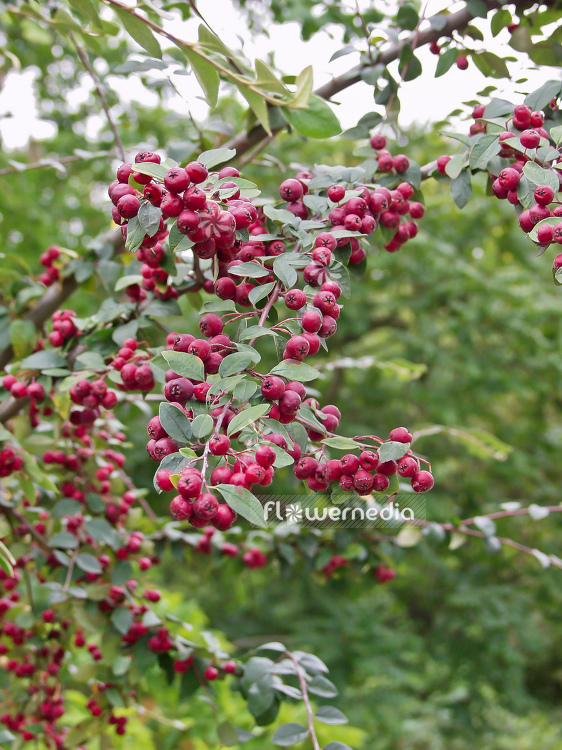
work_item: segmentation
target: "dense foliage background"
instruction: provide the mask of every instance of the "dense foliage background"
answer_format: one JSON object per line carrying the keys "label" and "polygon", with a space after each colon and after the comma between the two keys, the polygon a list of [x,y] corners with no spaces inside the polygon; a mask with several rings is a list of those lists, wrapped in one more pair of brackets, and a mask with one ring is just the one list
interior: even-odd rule
{"label": "dense foliage background", "polygon": [[[333,702],[350,717],[350,726],[324,729],[327,737],[371,750],[505,750],[549,750],[561,747],[562,643],[560,572],[510,548],[492,552],[481,539],[471,539],[455,550],[436,530],[411,548],[380,545],[380,559],[396,568],[398,577],[384,586],[352,565],[329,578],[304,563],[273,555],[266,568],[253,571],[217,554],[206,556],[172,543],[162,548],[162,565],[145,574],[164,594],[161,606],[194,625],[196,634],[208,627],[239,649],[281,639],[288,647],[312,651],[326,662],[342,694]],[[347,305],[328,357],[337,364],[318,387],[327,400],[339,404],[349,434],[364,434],[376,427],[382,433],[401,423],[417,430],[443,426],[422,439],[424,453],[431,456],[437,483],[428,500],[428,519],[443,522],[498,511],[502,503],[558,505],[562,440],[560,288],[550,283],[549,259],[535,256],[534,248],[520,232],[510,206],[489,198],[483,178],[475,178],[471,202],[460,212],[442,182],[424,184],[426,214],[417,237],[400,253],[371,252],[366,273]],[[110,131],[104,121],[95,136],[85,124],[100,109],[94,90],[72,107],[70,93],[92,87],[64,33],[53,44],[52,31],[9,11],[11,3],[0,3],[5,48],[0,83],[15,58],[35,75],[34,90],[41,117],[57,126],[55,136],[0,155],[0,214],[2,302],[17,314],[34,301],[28,278],[39,273],[38,258],[48,245],[62,245],[85,259],[110,230],[107,184],[116,161]],[[98,69],[128,156],[140,147],[157,148],[182,161],[244,129],[246,110],[227,84],[206,122],[193,123],[174,114],[167,80],[142,71],[143,55],[123,35],[99,41]],[[146,675],[152,697],[139,715],[131,708],[129,735],[111,739],[115,747],[217,748],[212,706],[204,695],[186,696],[154,670]],[[259,182],[265,195],[276,195],[280,173],[315,164],[358,164],[355,141],[338,137],[318,143],[293,133],[283,133],[245,168],[244,175]],[[168,500],[152,492],[152,467],[145,453],[147,409],[139,394],[138,403],[125,403],[116,410],[128,433],[127,468],[157,513],[165,513]],[[503,536],[548,553],[558,554],[561,519],[554,514],[539,521],[524,517],[497,522]],[[430,124],[400,133],[402,148],[422,165],[453,148]],[[95,268],[65,305],[83,316],[94,313],[108,293],[112,268],[109,260],[102,275]],[[110,75],[139,76],[157,95],[157,105],[119,101],[106,78]],[[217,689],[221,715],[250,730],[240,697],[222,682]],[[196,329],[198,300],[180,298],[181,317],[163,321],[172,329]],[[290,16],[302,23],[305,38],[315,31],[316,15],[289,2]],[[352,25],[335,3],[326,3],[323,10],[335,23]],[[67,698],[77,719],[82,717],[84,700],[70,687]],[[286,704],[281,710],[285,721],[303,721],[303,708]],[[333,548],[353,557],[346,532],[337,532]],[[454,130],[466,130],[473,103],[461,107]],[[53,159],[53,166],[19,172],[19,166],[44,159]],[[295,485],[288,469],[275,489],[290,492]],[[268,733],[246,745],[259,750],[272,747]],[[11,339],[6,316],[0,318],[2,347]],[[285,3],[272,4],[275,21],[285,20]],[[187,14],[187,3],[164,3]],[[57,158],[76,154],[76,160],[61,164]]]}

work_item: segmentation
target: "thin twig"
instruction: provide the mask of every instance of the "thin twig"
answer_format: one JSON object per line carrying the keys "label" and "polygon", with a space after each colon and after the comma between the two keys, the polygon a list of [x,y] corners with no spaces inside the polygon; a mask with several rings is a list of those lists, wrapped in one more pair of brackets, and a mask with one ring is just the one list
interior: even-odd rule
{"label": "thin twig", "polygon": [[314,713],[311,706],[308,694],[307,684],[299,663],[295,656],[291,652],[287,651],[283,654],[290,659],[294,665],[299,682],[304,705],[307,713],[308,725],[309,732],[313,747],[313,750],[322,750],[315,732],[314,723]]}
{"label": "thin twig", "polygon": [[[263,326],[271,309],[273,305],[277,300],[281,289],[281,283],[277,282],[270,295],[268,302],[262,311],[258,324],[259,326]],[[253,337],[249,342],[249,346],[254,346],[257,337]]]}
{"label": "thin twig", "polygon": [[117,129],[112,117],[109,106],[104,93],[101,82],[91,65],[86,54],[79,44],[70,28],[67,33],[69,38],[74,46],[85,68],[92,79],[113,135],[115,143],[122,161],[126,162],[125,150]]}

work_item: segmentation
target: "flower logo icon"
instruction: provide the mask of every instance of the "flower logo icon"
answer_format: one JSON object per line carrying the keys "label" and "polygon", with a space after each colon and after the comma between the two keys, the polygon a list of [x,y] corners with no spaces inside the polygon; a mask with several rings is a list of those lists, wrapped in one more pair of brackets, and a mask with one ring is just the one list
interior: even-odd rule
{"label": "flower logo icon", "polygon": [[287,506],[285,515],[287,522],[295,524],[301,522],[303,515],[302,508],[297,504],[292,504]]}

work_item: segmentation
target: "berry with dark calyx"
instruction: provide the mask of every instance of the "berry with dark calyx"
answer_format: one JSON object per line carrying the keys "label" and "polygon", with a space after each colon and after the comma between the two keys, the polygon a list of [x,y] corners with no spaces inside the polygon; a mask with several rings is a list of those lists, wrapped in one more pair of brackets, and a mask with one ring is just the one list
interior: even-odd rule
{"label": "berry with dark calyx", "polygon": [[32,401],[37,402],[42,401],[45,396],[45,391],[43,385],[40,383],[35,382],[27,386],[27,395]]}
{"label": "berry with dark calyx", "polygon": [[314,476],[319,463],[313,457],[303,457],[293,465],[293,472],[296,478],[301,479],[305,479]]}
{"label": "berry with dark calyx", "polygon": [[282,199],[288,202],[298,201],[302,196],[304,191],[302,183],[298,180],[294,179],[288,179],[280,184],[279,192]]}
{"label": "berry with dark calyx", "polygon": [[370,139],[370,143],[371,147],[375,150],[381,150],[386,148],[387,142],[386,138],[380,134],[373,134]]}
{"label": "berry with dark calyx", "polygon": [[359,467],[359,459],[356,455],[352,454],[345,454],[340,460],[340,468],[343,474],[349,475],[353,475],[358,471]]}
{"label": "berry with dark calyx", "polygon": [[336,300],[341,296],[341,288],[337,282],[330,280],[326,280],[321,286],[321,291],[330,292],[334,296]]}
{"label": "berry with dark calyx", "polygon": [[285,391],[285,383],[280,377],[273,375],[269,375],[262,381],[261,392],[264,397],[270,400],[279,400]]}
{"label": "berry with dark calyx", "polygon": [[272,446],[263,444],[259,446],[256,450],[255,455],[255,461],[261,466],[266,467],[272,466],[276,459],[276,454],[274,449]]}
{"label": "berry with dark calyx", "polygon": [[212,493],[200,493],[193,502],[193,515],[203,520],[210,521],[217,513],[219,505],[217,498]]}
{"label": "berry with dark calyx", "polygon": [[217,456],[221,456],[227,454],[230,448],[230,439],[225,435],[219,435],[209,440],[209,449],[211,454]]}
{"label": "berry with dark calyx", "polygon": [[287,342],[285,349],[285,352],[290,359],[302,360],[309,354],[310,348],[309,342],[303,336],[297,335],[291,337]]}
{"label": "berry with dark calyx", "polygon": [[521,145],[527,149],[534,149],[538,147],[540,143],[540,134],[537,130],[533,129],[527,129],[522,132],[520,136]]}
{"label": "berry with dark calyx", "polygon": [[400,476],[408,478],[412,478],[419,470],[418,462],[412,457],[408,456],[405,456],[397,462],[397,471]]}
{"label": "berry with dark calyx", "polygon": [[202,317],[199,323],[199,328],[202,334],[210,338],[218,335],[222,332],[224,325],[220,317],[212,313],[208,313]]}
{"label": "berry with dark calyx", "polygon": [[367,471],[363,469],[359,469],[353,476],[353,483],[355,488],[360,495],[364,495],[370,492],[373,487],[373,476]]}
{"label": "berry with dark calyx", "polygon": [[122,217],[126,219],[131,219],[137,215],[140,207],[140,202],[135,195],[126,194],[121,197],[117,203],[117,210]]}
{"label": "berry with dark calyx", "polygon": [[203,182],[207,179],[208,175],[208,171],[206,167],[199,162],[194,161],[189,163],[185,168],[185,170],[190,181],[195,184],[199,184]]}
{"label": "berry with dark calyx", "polygon": [[312,304],[317,308],[324,314],[331,314],[332,311],[336,304],[336,299],[332,293],[327,291],[320,291],[313,297]]}
{"label": "berry with dark calyx", "polygon": [[206,340],[202,339],[195,339],[191,344],[189,348],[189,353],[194,355],[198,357],[203,361],[207,359],[211,352],[210,344]]}
{"label": "berry with dark calyx", "polygon": [[183,193],[188,186],[190,181],[185,169],[177,167],[169,170],[164,178],[164,184],[167,190],[173,193]]}
{"label": "berry with dark calyx", "polygon": [[194,386],[187,378],[177,378],[168,382],[167,382],[164,388],[164,394],[167,400],[174,403],[177,403],[183,406],[194,396]]}
{"label": "berry with dark calyx", "polygon": [[545,206],[552,202],[554,198],[554,190],[550,186],[544,185],[540,185],[535,189],[534,194],[534,198],[537,204]]}
{"label": "berry with dark calyx", "polygon": [[286,305],[288,309],[294,310],[298,310],[302,308],[307,302],[307,298],[305,292],[299,289],[293,289],[286,292],[284,296],[285,305]]}
{"label": "berry with dark calyx", "polygon": [[393,165],[395,170],[400,173],[407,171],[409,167],[409,161],[408,157],[402,154],[400,154],[393,157]]}
{"label": "berry with dark calyx", "polygon": [[427,471],[422,470],[417,472],[412,478],[411,482],[412,488],[415,492],[421,493],[430,490],[434,485],[434,479],[431,473]]}
{"label": "berry with dark calyx", "polygon": [[335,203],[339,203],[343,198],[345,194],[345,190],[344,186],[340,185],[333,185],[328,188],[327,194],[328,192],[328,197],[331,201]]}

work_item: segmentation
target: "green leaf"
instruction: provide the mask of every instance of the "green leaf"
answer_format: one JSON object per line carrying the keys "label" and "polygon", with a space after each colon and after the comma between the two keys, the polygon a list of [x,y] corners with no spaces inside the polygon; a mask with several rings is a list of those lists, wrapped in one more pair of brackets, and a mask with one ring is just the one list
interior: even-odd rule
{"label": "green leaf", "polygon": [[101,564],[97,558],[91,554],[87,553],[82,553],[77,556],[76,561],[76,565],[82,570],[88,573],[101,574],[102,570]]}
{"label": "green leaf", "polygon": [[491,159],[497,155],[501,149],[501,145],[499,141],[499,134],[483,134],[475,144],[472,149],[469,158],[469,165],[471,169],[478,169],[485,170]]}
{"label": "green leaf", "polygon": [[271,404],[258,404],[244,409],[233,418],[229,424],[227,430],[227,435],[230,436],[240,431],[249,425],[255,422],[269,411]]}
{"label": "green leaf", "polygon": [[193,354],[182,352],[177,352],[168,350],[162,352],[162,356],[168,363],[172,370],[182,377],[199,381],[205,380],[204,365],[201,359]]}
{"label": "green leaf", "polygon": [[379,460],[382,462],[399,459],[406,454],[410,447],[410,443],[402,443],[395,441],[387,441],[380,446],[378,450]]}
{"label": "green leaf", "polygon": [[308,690],[309,692],[324,698],[335,698],[338,694],[338,690],[333,683],[322,675],[316,675],[308,685]]}
{"label": "green leaf", "polygon": [[395,19],[396,24],[402,29],[412,31],[415,29],[419,22],[419,16],[417,11],[411,4],[404,4],[399,9]]}
{"label": "green leaf", "polygon": [[299,110],[284,108],[283,114],[291,126],[301,134],[309,138],[319,139],[323,139],[338,135],[341,131],[341,127],[338,119],[328,104],[320,97],[313,94],[310,98],[307,108]]}
{"label": "green leaf", "polygon": [[236,155],[236,149],[218,148],[202,152],[198,157],[197,160],[209,169],[222,163],[232,160]]}
{"label": "green leaf", "polygon": [[530,161],[524,164],[523,169],[523,173],[534,186],[544,185],[548,185],[556,192],[558,192],[559,186],[559,181],[557,175],[549,169],[545,169],[534,162]]}
{"label": "green leaf", "polygon": [[60,353],[50,350],[46,350],[37,352],[27,357],[20,363],[22,369],[42,370],[46,369],[66,367],[66,360]]}
{"label": "green leaf", "polygon": [[450,186],[451,194],[457,206],[462,209],[469,201],[472,193],[471,178],[468,171],[464,171],[451,181]]}
{"label": "green leaf", "polygon": [[440,77],[446,73],[455,63],[457,59],[458,55],[458,51],[454,48],[449,48],[440,55],[437,64],[435,74],[435,78]]}
{"label": "green leaf", "polygon": [[234,727],[227,721],[222,721],[217,727],[217,734],[221,744],[227,747],[233,747],[237,745],[239,741],[238,733]]}
{"label": "green leaf", "polygon": [[132,253],[135,252],[139,248],[143,241],[145,236],[145,231],[139,221],[137,215],[128,221],[127,228],[127,233],[125,245],[126,250]]}
{"label": "green leaf", "polygon": [[467,0],[466,6],[472,16],[477,17],[486,18],[488,13],[488,8],[485,3],[481,0]]}
{"label": "green leaf", "polygon": [[238,89],[250,106],[252,111],[268,135],[271,135],[271,129],[269,121],[269,112],[267,103],[260,94],[254,91],[247,86],[241,84],[237,84]]}
{"label": "green leaf", "polygon": [[123,635],[127,633],[133,621],[133,616],[131,611],[124,607],[119,607],[112,612],[111,621],[115,628]]}
{"label": "green leaf", "polygon": [[148,234],[152,238],[158,231],[162,214],[161,210],[147,201],[140,206],[137,216],[139,222],[146,234]]}
{"label": "green leaf", "polygon": [[[269,271],[259,263],[255,262],[246,262],[229,269],[229,274],[242,277],[255,278],[261,278],[269,275]],[[283,256],[278,256],[282,258]]]}
{"label": "green leaf", "polygon": [[161,181],[163,181],[168,171],[168,167],[163,164],[152,162],[142,162],[140,163],[135,163],[134,166],[135,171],[155,178]]}
{"label": "green leaf", "polygon": [[452,179],[454,179],[460,175],[467,159],[467,152],[462,152],[454,155],[447,164],[445,168],[445,173]]}
{"label": "green leaf", "polygon": [[116,6],[112,6],[114,11],[121,21],[124,28],[136,42],[148,52],[152,57],[161,58],[162,54],[159,43],[146,23],[134,14],[122,8]]}
{"label": "green leaf", "polygon": [[351,750],[351,748],[347,745],[343,743],[338,741],[334,741],[325,746],[324,750]]}
{"label": "green leaf", "polygon": [[53,535],[50,539],[50,546],[55,548],[68,549],[72,549],[77,547],[79,543],[77,538],[72,534],[68,532],[60,532]]}
{"label": "green leaf", "polygon": [[218,99],[218,95],[220,83],[220,77],[217,70],[209,60],[194,51],[184,46],[182,49],[204,93],[208,105],[212,108],[216,106]]}
{"label": "green leaf", "polygon": [[342,294],[348,299],[351,295],[351,285],[349,272],[346,266],[335,260],[329,268],[330,279],[337,282],[342,290]]}
{"label": "green leaf", "polygon": [[308,737],[309,733],[308,729],[302,725],[292,722],[283,725],[277,729],[272,738],[272,742],[276,745],[284,747],[288,747],[296,744],[302,741]]}
{"label": "green leaf", "polygon": [[224,378],[239,373],[244,370],[253,362],[253,355],[247,351],[243,353],[233,353],[223,358],[219,368],[219,375]]}
{"label": "green leaf", "polygon": [[298,274],[294,267],[289,262],[288,257],[284,254],[275,258],[272,269],[274,274],[288,290],[291,288],[297,283],[298,278]]}
{"label": "green leaf", "polygon": [[546,82],[540,87],[526,97],[524,103],[532,110],[541,110],[549,104],[551,100],[559,95],[562,89],[562,85],[561,81],[551,80]]}
{"label": "green leaf", "polygon": [[190,421],[181,408],[171,403],[161,403],[159,407],[159,419],[163,427],[171,438],[181,443],[188,443],[192,435],[192,427]]}
{"label": "green leaf", "polygon": [[332,706],[322,706],[316,711],[315,718],[326,724],[334,725],[349,723],[347,717],[338,709]]}
{"label": "green leaf", "polygon": [[214,423],[212,417],[208,414],[201,414],[192,421],[191,426],[194,438],[199,439],[207,436],[212,432]]}
{"label": "green leaf", "polygon": [[115,284],[114,291],[118,292],[134,284],[142,284],[143,277],[139,274],[133,274],[131,275],[126,275],[120,278]]}
{"label": "green leaf", "polygon": [[98,352],[92,351],[82,353],[76,358],[76,362],[82,369],[101,370],[105,370],[105,365],[103,357]]}
{"label": "green leaf", "polygon": [[[258,302],[268,296],[275,286],[275,282],[267,282],[269,283],[257,286],[250,290],[248,297],[252,305],[256,306]],[[246,338],[252,338],[246,336],[246,331],[243,336]],[[257,328],[260,326],[253,326],[250,328]],[[238,338],[242,340],[242,336]]]}
{"label": "green leaf", "polygon": [[300,363],[284,361],[277,365],[272,369],[270,374],[274,374],[286,378],[290,381],[297,380],[301,382],[308,382],[317,378],[320,374],[318,370],[311,366],[305,363]]}
{"label": "green leaf", "polygon": [[357,450],[359,446],[354,440],[348,438],[342,437],[336,437],[332,438],[327,438],[321,441],[323,445],[339,450]]}
{"label": "green leaf", "polygon": [[18,358],[22,357],[28,352],[34,348],[32,345],[36,331],[35,326],[31,320],[17,319],[10,322],[9,330],[10,340],[14,351],[15,356]]}
{"label": "green leaf", "polygon": [[503,8],[497,10],[492,17],[490,24],[491,31],[494,37],[495,37],[505,28],[512,22],[512,13],[507,9]]}
{"label": "green leaf", "polygon": [[11,553],[4,543],[0,542],[0,566],[9,576],[13,576],[13,568],[16,564],[16,560]]}
{"label": "green leaf", "polygon": [[249,521],[256,526],[260,527],[264,527],[265,523],[263,507],[258,499],[248,490],[242,487],[236,487],[232,485],[219,484],[216,488],[221,494],[226,502],[235,512]]}
{"label": "green leaf", "polygon": [[[112,664],[112,671],[114,675],[119,676],[126,674],[131,666],[132,663],[131,656],[123,656],[125,655],[116,657]],[[119,700],[116,696],[121,697],[119,693],[114,690],[117,695],[118,696],[113,695],[113,700],[111,700],[111,696],[108,696],[112,705],[116,705],[114,701]],[[121,698],[121,706],[123,704]]]}

